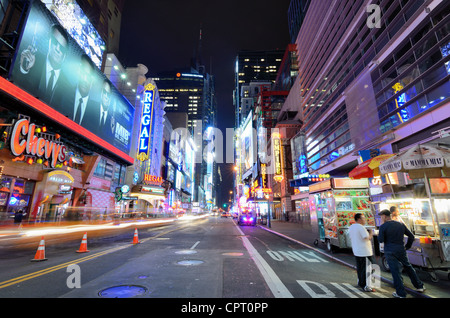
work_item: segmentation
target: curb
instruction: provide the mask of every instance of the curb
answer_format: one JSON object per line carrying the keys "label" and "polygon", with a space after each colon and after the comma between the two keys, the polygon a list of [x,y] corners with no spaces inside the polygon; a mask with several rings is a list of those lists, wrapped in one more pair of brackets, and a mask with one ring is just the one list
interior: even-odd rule
{"label": "curb", "polygon": [[[356,270],[356,266],[352,264],[350,264],[338,258],[328,254],[322,251],[304,243],[288,236],[263,226],[259,225],[257,225],[257,227],[293,242],[299,244],[316,252],[333,260],[346,266]],[[427,298],[436,298],[422,293],[417,292],[405,286],[405,290],[409,293],[414,295],[418,297]],[[388,279],[381,276],[378,276],[378,278],[386,283],[393,285],[393,281]]]}

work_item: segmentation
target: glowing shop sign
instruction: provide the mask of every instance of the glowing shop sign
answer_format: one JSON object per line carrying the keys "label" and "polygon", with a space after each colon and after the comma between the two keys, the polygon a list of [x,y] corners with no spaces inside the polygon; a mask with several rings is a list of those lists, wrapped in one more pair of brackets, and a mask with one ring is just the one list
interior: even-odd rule
{"label": "glowing shop sign", "polygon": [[[396,102],[396,107],[399,108],[403,106],[406,102],[406,94],[404,93],[397,97],[398,98],[394,101]],[[410,119],[408,113],[406,109],[401,109],[399,113],[399,116],[402,122],[405,122],[409,120]],[[394,89],[394,94],[398,93],[400,91],[404,88],[400,83],[396,83],[392,88]]]}
{"label": "glowing shop sign", "polygon": [[153,114],[154,94],[155,86],[150,83],[145,87],[144,96],[144,103],[142,113],[140,130],[139,139],[139,144],[137,158],[141,161],[145,161],[149,159],[149,154],[151,150],[151,135],[153,120]]}
{"label": "glowing shop sign", "polygon": [[162,184],[164,181],[162,177],[155,176],[147,174],[145,174],[144,177],[144,183],[149,184]]}
{"label": "glowing shop sign", "polygon": [[36,124],[30,124],[29,120],[25,119],[20,119],[14,124],[10,140],[10,146],[12,154],[18,157],[23,154],[40,158],[45,158],[53,169],[59,163],[63,163],[66,159],[66,154],[67,150],[66,146],[53,140],[48,140],[42,136],[40,137],[35,135],[36,129]]}
{"label": "glowing shop sign", "polygon": [[274,133],[272,142],[273,144],[273,153],[275,165],[274,181],[281,182],[284,178],[282,174],[281,161],[281,141],[279,135],[279,134]]}

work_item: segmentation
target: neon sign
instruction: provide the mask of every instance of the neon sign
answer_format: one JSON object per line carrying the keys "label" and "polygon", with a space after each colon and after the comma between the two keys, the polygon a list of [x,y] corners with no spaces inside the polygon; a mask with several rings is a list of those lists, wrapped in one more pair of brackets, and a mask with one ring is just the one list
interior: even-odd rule
{"label": "neon sign", "polygon": [[[397,108],[401,108],[406,102],[406,94],[404,93],[397,97],[396,101],[395,99],[396,107]],[[410,119],[408,113],[406,109],[400,109],[399,116],[401,121],[404,122],[408,121]],[[394,94],[398,93],[400,91],[404,88],[400,83],[396,83],[392,88],[394,89]]]}
{"label": "neon sign", "polygon": [[154,94],[155,86],[150,83],[145,87],[144,96],[144,103],[142,111],[141,124],[139,138],[139,142],[137,158],[141,161],[145,161],[149,159],[149,155],[151,146],[151,134],[153,122],[153,114]]}
{"label": "neon sign", "polygon": [[164,181],[162,177],[152,176],[154,175],[145,174],[144,177],[144,183],[149,184],[162,184]]}
{"label": "neon sign", "polygon": [[282,174],[281,159],[281,141],[280,136],[278,133],[274,133],[273,136],[273,153],[275,165],[274,181],[281,182],[284,178]]}
{"label": "neon sign", "polygon": [[14,156],[18,157],[24,154],[47,159],[53,169],[59,163],[63,163],[66,159],[66,154],[67,150],[66,146],[53,140],[48,140],[43,137],[45,136],[36,136],[35,133],[39,134],[35,124],[30,124],[29,119],[19,119],[13,126],[10,142],[11,151]]}

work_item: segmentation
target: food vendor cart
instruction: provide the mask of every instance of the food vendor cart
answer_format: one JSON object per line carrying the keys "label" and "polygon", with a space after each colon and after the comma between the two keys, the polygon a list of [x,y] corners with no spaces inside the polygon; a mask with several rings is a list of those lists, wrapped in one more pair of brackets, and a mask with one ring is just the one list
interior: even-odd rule
{"label": "food vendor cart", "polygon": [[426,196],[421,198],[416,197],[387,200],[385,206],[379,205],[381,209],[394,205],[398,207],[401,219],[416,237],[411,249],[407,251],[411,264],[429,273],[433,282],[438,280],[435,270],[449,271],[450,266],[450,178],[441,175],[449,176],[450,160],[450,151],[437,145],[424,144],[418,145],[387,160],[380,165],[380,174],[386,174],[399,171],[408,173],[411,179],[422,179],[426,192]]}
{"label": "food vendor cart", "polygon": [[[430,199],[420,198],[422,199],[412,198],[408,199],[393,199],[380,204],[380,209],[388,209],[392,206],[398,207],[400,214],[400,221],[403,222],[414,235],[415,239],[411,248],[407,251],[409,259],[412,265],[421,269],[429,273],[432,281],[438,281],[435,270],[443,270],[448,271],[450,268],[450,235],[449,231],[450,227],[450,199],[434,198]],[[383,256],[382,263],[385,270],[390,270]]]}
{"label": "food vendor cart", "polygon": [[[371,229],[375,229],[375,222],[373,213],[371,211],[369,197],[369,187],[367,179],[353,180],[349,178],[331,178],[331,179],[316,183],[309,186],[311,213],[311,221],[314,221],[319,228],[319,239],[326,244],[328,250],[333,251],[337,248],[351,248],[351,242],[348,233],[348,229],[354,222],[354,215],[357,213],[364,213],[367,222],[366,228]],[[318,245],[318,240],[314,243]]]}

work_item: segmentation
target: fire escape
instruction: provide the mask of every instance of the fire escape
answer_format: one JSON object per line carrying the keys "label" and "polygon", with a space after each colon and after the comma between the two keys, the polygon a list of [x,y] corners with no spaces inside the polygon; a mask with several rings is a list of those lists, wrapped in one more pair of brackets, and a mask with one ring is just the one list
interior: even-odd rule
{"label": "fire escape", "polygon": [[1,1],[0,4],[0,23],[1,21],[0,30],[0,76],[8,78],[9,72],[19,39],[19,35],[25,21],[29,3],[29,1],[23,0],[13,0],[5,7]]}

